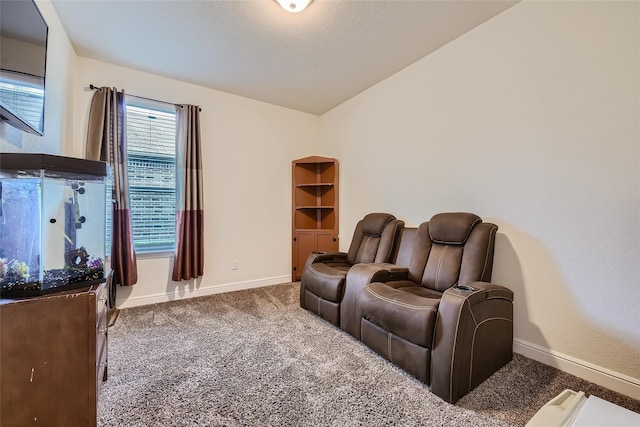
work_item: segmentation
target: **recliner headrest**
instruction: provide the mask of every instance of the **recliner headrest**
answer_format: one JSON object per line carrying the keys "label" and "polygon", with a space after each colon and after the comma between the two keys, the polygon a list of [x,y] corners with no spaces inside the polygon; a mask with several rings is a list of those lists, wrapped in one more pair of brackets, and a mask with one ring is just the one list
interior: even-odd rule
{"label": "recliner headrest", "polygon": [[458,212],[460,213],[442,213],[434,215],[429,222],[429,234],[432,241],[443,244],[464,244],[469,236],[472,230],[475,225],[482,222],[481,218],[475,214]]}
{"label": "recliner headrest", "polygon": [[365,216],[362,220],[362,232],[367,235],[381,235],[386,225],[392,220],[397,219],[393,215],[385,213],[370,213]]}

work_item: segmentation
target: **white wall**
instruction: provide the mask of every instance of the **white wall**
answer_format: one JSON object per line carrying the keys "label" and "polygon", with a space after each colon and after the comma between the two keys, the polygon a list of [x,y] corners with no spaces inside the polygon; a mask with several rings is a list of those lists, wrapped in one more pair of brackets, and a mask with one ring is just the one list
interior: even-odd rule
{"label": "white wall", "polygon": [[0,152],[32,152],[54,154],[63,154],[67,150],[67,146],[71,141],[71,134],[74,123],[74,109],[73,98],[70,94],[75,80],[75,72],[77,56],[58,17],[56,12],[49,0],[36,0],[37,5],[49,28],[46,67],[45,98],[44,137],[22,132],[0,121]]}
{"label": "white wall", "polygon": [[[154,302],[254,286],[286,282],[290,280],[291,260],[291,160],[312,154],[319,135],[320,118],[315,116],[157,76],[81,57],[78,61],[76,87],[77,124],[74,137],[75,144],[69,155],[83,157],[89,108],[92,94],[89,85],[114,86],[130,94],[175,103],[197,104],[201,107],[201,130],[203,139],[205,226],[205,273],[201,280],[177,283],[170,281],[172,258],[151,259],[140,257],[138,264],[139,283],[132,287],[119,287],[117,298],[121,307]],[[238,260],[239,270],[231,270],[233,259]]]}
{"label": "white wall", "polygon": [[515,350],[577,372],[606,373],[614,383],[607,384],[640,398],[640,261],[639,42],[639,4],[635,2],[526,2],[517,5],[423,59],[322,116],[322,149],[341,160],[341,244],[345,250],[350,240],[344,236],[367,211],[389,211],[414,226],[442,211],[471,211],[499,225],[493,280],[515,291]]}

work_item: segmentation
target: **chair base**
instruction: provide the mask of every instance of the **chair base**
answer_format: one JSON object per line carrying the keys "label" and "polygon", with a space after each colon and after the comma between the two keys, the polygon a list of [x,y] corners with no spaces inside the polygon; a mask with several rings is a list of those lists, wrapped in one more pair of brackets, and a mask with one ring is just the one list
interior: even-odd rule
{"label": "chair base", "polygon": [[314,313],[335,326],[339,326],[340,322],[339,316],[340,314],[340,304],[325,300],[319,297],[306,289],[304,292],[304,304],[301,304],[302,307]]}
{"label": "chair base", "polygon": [[422,382],[428,385],[430,377],[430,350],[405,340],[379,327],[363,318],[361,325],[361,341],[371,349],[391,362],[414,376]]}

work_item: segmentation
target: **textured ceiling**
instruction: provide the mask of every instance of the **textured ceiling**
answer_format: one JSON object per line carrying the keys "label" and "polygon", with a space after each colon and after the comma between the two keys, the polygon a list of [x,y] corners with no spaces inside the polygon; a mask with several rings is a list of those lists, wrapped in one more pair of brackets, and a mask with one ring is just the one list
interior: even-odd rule
{"label": "textured ceiling", "polygon": [[[305,10],[296,14],[286,12],[273,0],[182,1],[160,0],[155,1],[51,0],[78,55],[164,76],[210,88],[314,114],[321,114],[407,66],[512,6],[516,1],[426,1],[316,0]],[[94,83],[109,85],[109,81]]]}

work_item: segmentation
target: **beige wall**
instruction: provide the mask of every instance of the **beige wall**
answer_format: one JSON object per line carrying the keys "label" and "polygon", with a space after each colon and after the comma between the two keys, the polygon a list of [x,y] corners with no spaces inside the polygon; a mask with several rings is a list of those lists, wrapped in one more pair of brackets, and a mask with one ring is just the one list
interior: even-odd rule
{"label": "beige wall", "polygon": [[[312,154],[319,134],[320,118],[315,116],[145,73],[81,57],[78,60],[76,92],[77,126],[75,130],[73,150],[67,154],[80,157],[84,156],[84,142],[86,138],[86,125],[92,92],[88,85],[114,86],[131,94],[176,103],[189,103],[201,106],[201,130],[203,139],[205,216],[205,273],[201,280],[178,283],[170,281],[172,258],[140,258],[138,263],[139,283],[132,287],[118,289],[119,306],[148,303],[254,286],[290,281],[291,257],[291,160]],[[239,270],[232,270],[232,260],[238,260]]]}
{"label": "beige wall", "polygon": [[441,211],[472,211],[499,225],[493,280],[515,290],[515,350],[578,372],[580,365],[595,376],[598,370],[612,375],[618,387],[626,381],[636,384],[625,390],[640,397],[640,261],[639,44],[639,4],[635,2],[524,2],[512,8],[323,116],[321,145],[324,152],[341,160],[341,244],[346,250],[349,240],[345,234],[369,211],[389,211],[414,226]]}

